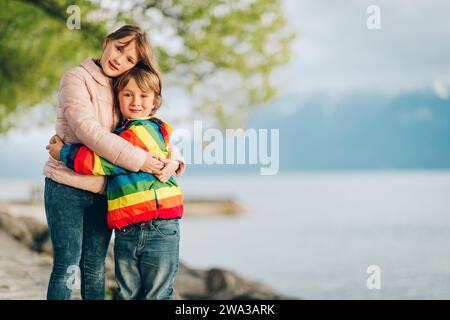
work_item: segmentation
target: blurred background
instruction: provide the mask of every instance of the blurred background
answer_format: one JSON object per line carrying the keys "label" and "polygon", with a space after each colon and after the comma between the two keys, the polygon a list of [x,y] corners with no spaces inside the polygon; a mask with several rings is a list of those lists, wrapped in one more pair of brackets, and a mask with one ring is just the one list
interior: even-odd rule
{"label": "blurred background", "polygon": [[[87,56],[99,57],[103,36],[123,23],[138,23],[149,33],[163,73],[165,101],[159,115],[177,128],[192,132],[194,120],[201,120],[205,128],[279,129],[279,171],[274,175],[260,175],[260,164],[190,164],[185,175],[178,180],[188,200],[192,200],[192,215],[188,211],[182,225],[181,259],[191,266],[202,268],[222,267],[267,284],[283,294],[310,299],[450,299],[450,170],[450,41],[450,4],[443,0],[314,1],[310,0],[160,1],[0,1],[0,200],[4,203],[28,201],[35,196],[44,180],[42,169],[47,157],[45,146],[54,132],[56,94],[60,77],[65,70],[77,65]],[[74,3],[81,9],[80,29],[69,29],[65,21],[73,12],[66,9]],[[381,287],[373,290],[368,286],[369,266],[378,266]],[[223,200],[236,204],[236,214],[218,213]]]}

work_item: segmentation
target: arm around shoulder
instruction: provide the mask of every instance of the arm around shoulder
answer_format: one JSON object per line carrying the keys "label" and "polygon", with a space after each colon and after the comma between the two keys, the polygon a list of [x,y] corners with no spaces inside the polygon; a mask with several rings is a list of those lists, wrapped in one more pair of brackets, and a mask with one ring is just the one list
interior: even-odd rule
{"label": "arm around shoulder", "polygon": [[59,107],[63,108],[63,112],[70,127],[81,142],[100,156],[115,164],[132,171],[139,171],[143,164],[147,156],[145,151],[140,148],[134,146],[124,139],[114,134],[100,124],[97,118],[94,106],[92,102],[92,91],[96,88],[89,88],[84,76],[81,68],[75,68],[66,72],[62,78],[59,91]]}

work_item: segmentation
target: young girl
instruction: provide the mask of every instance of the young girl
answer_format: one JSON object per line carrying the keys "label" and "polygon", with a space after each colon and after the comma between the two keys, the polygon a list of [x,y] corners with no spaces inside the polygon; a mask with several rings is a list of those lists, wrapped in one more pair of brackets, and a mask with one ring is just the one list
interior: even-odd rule
{"label": "young girl", "polygon": [[[107,183],[108,213],[108,227],[115,230],[115,262],[116,280],[119,286],[119,297],[123,299],[172,299],[174,278],[178,269],[179,247],[179,221],[183,212],[182,193],[173,177],[164,177],[161,182],[154,175],[143,172],[132,172],[122,168],[100,157],[82,144],[63,145],[58,138],[56,152],[60,149],[61,160],[70,168],[81,174],[109,176]],[[167,158],[169,153],[168,148],[170,144],[169,139],[172,129],[168,124],[153,116],[161,104],[161,82],[157,73],[136,67],[118,78],[113,88],[123,121],[114,132],[136,146],[156,154],[161,158]],[[171,160],[167,166],[173,165],[174,169],[179,165]]]}
{"label": "young girl", "polygon": [[[139,27],[127,25],[108,35],[103,44],[103,53],[100,59],[87,58],[77,67],[71,69],[62,76],[58,97],[59,105],[57,109],[56,134],[67,143],[82,143],[104,158],[128,170],[154,173],[158,177],[174,175],[173,166],[164,166],[168,163],[165,159],[158,160],[156,155],[136,146],[112,132],[119,122],[119,117],[113,108],[113,97],[112,78],[118,77],[136,65],[146,65],[153,70],[158,70],[147,36]],[[47,299],[71,299],[73,272],[78,265],[81,273],[81,295],[83,299],[105,299],[105,260],[112,231],[107,226],[107,198],[101,194],[105,184],[105,177],[99,176],[80,175],[69,169],[62,162],[50,157],[45,166],[44,173],[46,177],[44,194],[46,215],[53,247],[53,267],[49,283],[47,295]],[[184,167],[183,160],[176,147],[170,147],[170,158],[178,160],[180,166],[175,175],[182,174]],[[51,150],[54,143],[46,147]]]}

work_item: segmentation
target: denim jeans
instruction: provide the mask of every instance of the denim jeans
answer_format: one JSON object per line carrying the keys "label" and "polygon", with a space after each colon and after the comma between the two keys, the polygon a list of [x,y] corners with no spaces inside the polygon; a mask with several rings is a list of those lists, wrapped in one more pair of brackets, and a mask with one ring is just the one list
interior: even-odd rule
{"label": "denim jeans", "polygon": [[119,287],[118,294],[119,299],[146,300],[156,299],[161,300],[171,300],[173,297],[173,284],[178,270],[179,258],[179,244],[180,238],[179,219],[171,219],[167,220],[159,219],[154,219],[149,221],[128,226],[119,230],[115,228],[115,242],[114,246],[115,262],[115,270],[116,280]]}
{"label": "denim jeans", "polygon": [[69,300],[71,296],[75,275],[80,270],[81,286],[81,295],[83,299],[91,299],[96,300],[105,299],[105,260],[112,231],[107,228],[107,200],[105,196],[78,189],[58,183],[46,177],[44,195],[46,215],[53,248],[53,267],[48,287],[47,300]]}

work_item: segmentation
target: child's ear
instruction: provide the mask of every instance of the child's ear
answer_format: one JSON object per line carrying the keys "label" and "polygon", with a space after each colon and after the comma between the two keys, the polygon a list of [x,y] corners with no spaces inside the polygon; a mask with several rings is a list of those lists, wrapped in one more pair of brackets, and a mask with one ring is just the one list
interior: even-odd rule
{"label": "child's ear", "polygon": [[108,41],[109,40],[105,39],[102,44],[103,51],[105,49]]}

